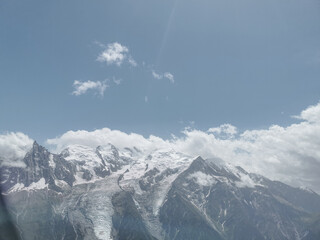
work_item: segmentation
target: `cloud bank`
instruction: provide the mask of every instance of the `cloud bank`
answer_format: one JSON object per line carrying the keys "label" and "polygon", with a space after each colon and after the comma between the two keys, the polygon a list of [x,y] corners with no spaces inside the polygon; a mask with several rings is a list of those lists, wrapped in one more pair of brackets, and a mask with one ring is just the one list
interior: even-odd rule
{"label": "cloud bank", "polygon": [[83,82],[76,80],[75,80],[73,84],[74,90],[72,93],[73,95],[78,96],[82,95],[86,93],[90,90],[94,90],[93,91],[101,96],[103,96],[105,91],[108,86],[106,82],[107,81],[100,82],[102,81],[87,81]]}
{"label": "cloud bank", "polygon": [[[224,124],[218,127],[214,127],[204,131],[190,128],[186,128],[181,137],[174,136],[169,139],[164,139],[152,135],[147,137],[134,133],[129,134],[124,132],[107,128],[100,129],[93,131],[69,131],[58,137],[47,140],[46,144],[54,151],[58,153],[69,145],[76,144],[80,144],[94,147],[111,143],[121,149],[127,147],[136,147],[144,151],[149,152],[159,148],[170,149],[174,149],[194,157],[199,155],[205,158],[220,158],[232,164],[241,166],[248,171],[258,173],[275,180],[279,180],[294,186],[303,186],[308,187],[320,193],[320,102],[319,104],[311,106],[304,110],[297,116],[298,122],[285,127],[277,125],[273,125],[266,129],[250,130],[239,132],[236,127],[229,124]],[[0,135],[0,147],[1,155],[9,159],[5,161],[14,161],[18,158],[22,158],[26,150],[32,144],[32,140],[27,136],[21,133],[9,133],[11,134]]]}
{"label": "cloud bank", "polygon": [[302,121],[286,127],[274,125],[266,129],[256,130],[249,130],[239,133],[236,127],[229,124],[224,124],[218,127],[214,127],[204,131],[188,128],[183,131],[183,136],[166,140],[155,136],[151,136],[146,138],[141,135],[133,133],[129,134],[119,131],[106,128],[90,132],[88,131],[69,131],[61,136],[47,141],[48,144],[55,147],[56,151],[59,151],[71,144],[82,144],[94,147],[100,145],[110,142],[120,148],[128,146],[131,147],[135,146],[146,151],[152,151],[156,146],[160,148],[172,148],[190,155],[194,157],[200,155],[205,158],[210,158],[217,157],[231,163],[242,167],[249,171],[261,174],[270,178],[282,181],[295,186],[306,186],[320,192],[320,108],[320,104],[309,107],[295,117]]}

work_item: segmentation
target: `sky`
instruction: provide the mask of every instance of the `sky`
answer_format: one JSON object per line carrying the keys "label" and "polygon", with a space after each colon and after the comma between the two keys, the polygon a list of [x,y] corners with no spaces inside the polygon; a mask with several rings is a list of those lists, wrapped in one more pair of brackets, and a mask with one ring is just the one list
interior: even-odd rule
{"label": "sky", "polygon": [[[316,0],[271,0],[267,1],[245,0],[136,0],[132,1],[114,0],[27,1],[1,0],[0,6],[0,149],[12,157],[21,155],[32,139],[52,149],[67,145],[70,134],[83,137],[92,134],[109,136],[108,131],[124,134],[123,138],[135,132],[143,142],[152,135],[177,147],[179,142],[186,144],[181,149],[188,152],[195,152],[209,157],[215,154],[234,162],[233,158],[242,159],[239,165],[250,165],[253,171],[262,172],[268,167],[269,176],[299,185],[315,186],[320,182],[316,170],[320,169],[319,153],[316,149],[320,147],[313,133],[318,133],[320,89],[320,2]],[[188,145],[191,136],[202,136],[200,141],[211,146],[196,152],[196,145]],[[290,173],[285,174],[285,167],[291,159],[294,164]],[[290,142],[276,152],[272,151],[279,142]],[[303,165],[306,169],[298,179],[294,177]],[[247,142],[255,142],[254,146],[247,146]],[[301,146],[302,152],[296,151],[297,146]],[[242,152],[248,152],[250,156],[243,156]],[[260,161],[257,166],[251,161]]]}

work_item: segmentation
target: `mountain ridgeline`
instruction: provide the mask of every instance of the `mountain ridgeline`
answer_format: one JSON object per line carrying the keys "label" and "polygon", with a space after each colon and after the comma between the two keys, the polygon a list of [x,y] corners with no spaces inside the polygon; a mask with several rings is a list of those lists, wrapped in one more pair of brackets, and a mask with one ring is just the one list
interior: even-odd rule
{"label": "mountain ridgeline", "polygon": [[[193,158],[172,149],[159,149],[148,153],[136,148],[125,148],[121,150],[110,144],[94,148],[78,145],[69,146],[59,154],[53,154],[43,147],[34,142],[33,146],[18,166],[1,166],[1,178],[2,194],[5,199],[8,209],[20,239],[31,240],[35,239],[62,240],[74,239],[103,240],[107,239],[120,240],[217,240],[291,239],[316,240],[320,239],[320,196],[313,191],[292,187],[277,181],[272,181],[260,175],[249,173],[240,167],[236,167],[216,159]],[[4,236],[0,232],[0,238],[9,239]]]}

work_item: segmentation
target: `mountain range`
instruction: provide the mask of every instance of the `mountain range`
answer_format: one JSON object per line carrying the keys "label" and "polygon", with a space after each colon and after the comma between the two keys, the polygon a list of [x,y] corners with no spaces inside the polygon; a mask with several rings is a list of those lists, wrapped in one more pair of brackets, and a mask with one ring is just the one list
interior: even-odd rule
{"label": "mountain range", "polygon": [[287,239],[320,240],[320,196],[311,190],[293,187],[257,174],[249,173],[242,168],[227,163],[220,159],[204,159],[199,156],[195,158],[171,149],[157,149],[149,153],[137,148],[127,148],[119,149],[110,143],[95,148],[79,145],[71,145],[58,154],[52,153],[34,141],[32,148],[25,156],[19,166],[1,166],[1,179],[2,195],[5,199],[7,207],[20,238],[28,240],[38,239],[59,240],[77,239],[100,240],[110,239],[117,240],[210,240],[271,239],[278,240]]}

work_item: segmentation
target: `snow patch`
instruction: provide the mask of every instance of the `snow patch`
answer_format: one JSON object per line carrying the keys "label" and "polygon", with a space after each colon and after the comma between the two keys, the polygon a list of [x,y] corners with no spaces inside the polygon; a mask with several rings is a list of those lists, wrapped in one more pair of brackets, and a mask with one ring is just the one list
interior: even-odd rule
{"label": "snow patch", "polygon": [[8,193],[19,191],[23,190],[24,186],[24,184],[22,183],[18,183],[16,184],[11,188],[9,189]]}
{"label": "snow patch", "polygon": [[95,149],[87,146],[77,145],[71,145],[61,153],[65,155],[65,159],[69,161],[79,162],[83,163],[85,167],[89,167],[94,168],[92,167],[97,167],[101,164],[101,160],[97,154],[96,155]]}
{"label": "snow patch", "polygon": [[42,178],[37,182],[35,182],[31,183],[27,188],[23,183],[18,183],[14,185],[11,189],[9,189],[8,193],[10,193],[20,191],[26,190],[27,191],[32,191],[47,188],[48,186],[49,185],[45,183],[45,179],[43,178]]}
{"label": "snow patch", "polygon": [[56,179],[53,181],[55,181],[55,185],[63,189],[69,188],[70,187],[65,181]]}
{"label": "snow patch", "polygon": [[55,169],[56,165],[53,159],[53,154],[50,154],[49,157],[49,166],[54,169]]}
{"label": "snow patch", "polygon": [[24,189],[27,190],[36,190],[43,189],[48,187],[48,184],[45,183],[45,179],[43,178],[41,178],[38,182],[34,182],[29,185],[29,186]]}

